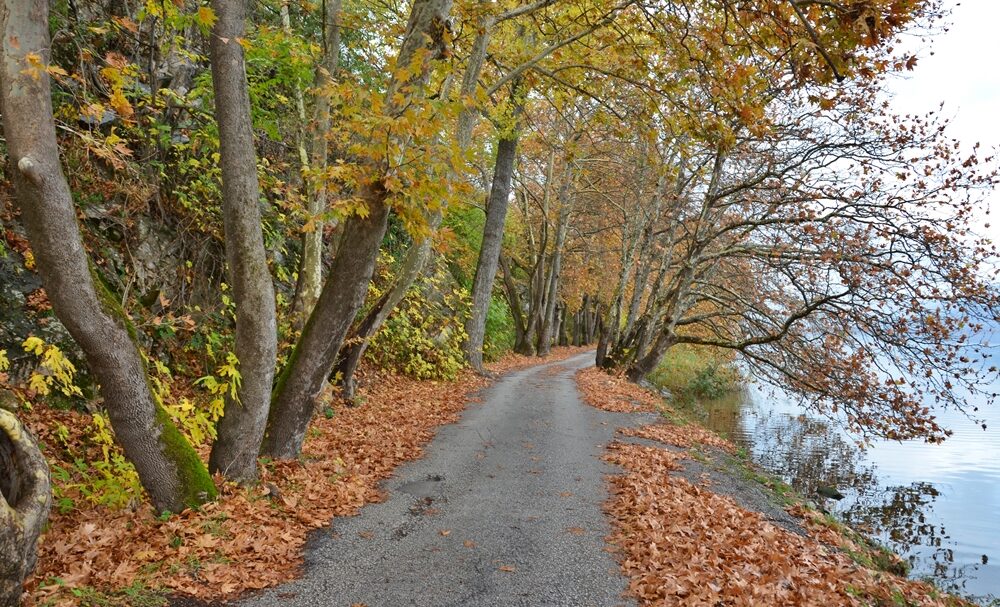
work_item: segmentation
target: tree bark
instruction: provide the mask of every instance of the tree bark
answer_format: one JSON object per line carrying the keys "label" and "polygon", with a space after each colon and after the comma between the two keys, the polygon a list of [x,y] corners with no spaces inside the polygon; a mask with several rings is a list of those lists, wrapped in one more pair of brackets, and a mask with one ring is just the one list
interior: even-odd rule
{"label": "tree bark", "polygon": [[[295,458],[300,453],[306,429],[351,323],[363,303],[374,268],[378,250],[387,227],[389,212],[387,203],[388,193],[383,186],[385,168],[372,166],[372,181],[359,187],[356,195],[363,200],[368,211],[366,217],[354,216],[347,221],[328,279],[275,389],[262,453],[278,458]],[[385,112],[392,117],[399,114],[415,96],[422,95],[429,79],[432,61],[445,54],[448,36],[446,27],[453,0],[417,0],[413,3],[407,28],[386,94]],[[425,50],[419,70],[408,69],[418,52]],[[402,146],[410,143],[402,138],[395,143]]]}
{"label": "tree bark", "polygon": [[0,103],[12,172],[11,176],[18,205],[46,292],[58,317],[83,350],[89,367],[97,379],[116,436],[157,510],[179,511],[214,498],[216,490],[200,458],[152,395],[144,362],[134,340],[134,329],[115,298],[106,290],[89,263],[78,226],[71,194],[61,167],[53,117],[49,76],[27,59],[29,54],[42,58],[43,65],[49,64],[48,7],[47,0],[5,0],[0,15],[0,33],[2,37],[2,78],[0,82]]}
{"label": "tree bark", "polygon": [[351,217],[347,222],[329,278],[276,386],[262,451],[266,455],[281,459],[290,459],[298,456],[312,415],[333,367],[337,354],[357,311],[363,304],[369,282],[373,273],[378,250],[386,230],[389,210],[384,203],[386,192],[377,186],[366,186],[361,194],[368,203],[369,213],[367,217]]}
{"label": "tree bark", "polygon": [[316,71],[316,94],[314,112],[314,129],[312,135],[311,176],[306,177],[307,205],[306,210],[312,224],[312,229],[302,233],[302,257],[299,267],[299,274],[292,308],[295,326],[302,327],[313,309],[322,289],[323,221],[319,218],[327,208],[328,188],[324,178],[319,177],[326,169],[328,161],[327,137],[331,126],[332,87],[339,69],[341,29],[340,20],[342,0],[323,0],[324,24],[323,55],[319,66]]}
{"label": "tree bark", "polygon": [[216,120],[219,126],[225,242],[229,278],[233,285],[236,309],[235,355],[238,359],[241,379],[235,400],[227,392],[224,415],[218,424],[218,437],[213,446],[209,462],[210,470],[242,483],[257,479],[257,457],[267,421],[277,348],[275,297],[264,246],[259,198],[260,194],[243,49],[239,41],[245,34],[246,0],[213,0],[217,20],[211,38],[211,58]]}
{"label": "tree bark", "polygon": [[490,195],[488,200],[482,245],[473,282],[471,315],[466,324],[467,340],[465,346],[466,356],[470,366],[478,372],[483,373],[483,352],[486,319],[498,265],[515,164],[519,134],[516,128],[510,133],[504,136],[499,140]]}
{"label": "tree bark", "polygon": [[626,375],[630,381],[638,383],[657,367],[670,347],[677,343],[672,331],[665,331],[660,334],[647,354],[636,360],[627,370]]}
{"label": "tree bark", "polygon": [[[404,298],[410,287],[423,270],[431,250],[431,239],[428,235],[420,241],[411,245],[408,250],[402,266],[392,285],[374,305],[365,317],[352,333],[347,341],[351,342],[341,353],[337,369],[342,375],[342,395],[346,398],[352,398],[357,390],[354,374],[372,338],[381,327],[394,309]],[[435,229],[439,226],[442,217],[441,213],[436,213],[431,219],[431,229]]]}
{"label": "tree bark", "polygon": [[[420,240],[413,242],[408,249],[400,273],[395,277],[391,287],[374,305],[367,315],[351,334],[348,340],[352,344],[341,354],[337,369],[342,375],[342,395],[346,398],[352,398],[357,390],[354,374],[371,340],[405,296],[416,279],[421,273],[431,253],[431,238],[427,236]],[[460,95],[462,99],[470,99],[474,95],[485,58],[489,37],[494,21],[490,18],[484,18],[481,22],[481,28],[475,40],[461,84]],[[459,150],[464,152],[470,146],[472,133],[478,114],[473,108],[464,107],[459,115],[455,138]],[[443,208],[434,211],[427,219],[429,231],[433,233],[439,228],[443,217]]]}
{"label": "tree bark", "polygon": [[23,582],[34,568],[37,559],[36,548],[38,537],[47,519],[51,505],[50,477],[47,463],[30,433],[17,419],[13,413],[0,408],[0,467],[3,471],[0,481],[0,607],[17,607],[23,592]]}
{"label": "tree bark", "polygon": [[525,341],[526,331],[523,312],[520,300],[513,278],[509,262],[502,254],[499,258],[499,263],[503,276],[503,282],[508,301],[509,306],[511,310],[515,328],[515,350]]}
{"label": "tree bark", "polygon": [[551,351],[553,335],[558,337],[558,333],[555,329],[559,281],[561,272],[562,254],[568,232],[570,220],[570,204],[568,191],[571,185],[571,178],[567,174],[563,185],[560,189],[560,208],[557,225],[555,246],[552,253],[549,271],[549,279],[547,287],[546,305],[537,348],[538,356],[547,356]]}

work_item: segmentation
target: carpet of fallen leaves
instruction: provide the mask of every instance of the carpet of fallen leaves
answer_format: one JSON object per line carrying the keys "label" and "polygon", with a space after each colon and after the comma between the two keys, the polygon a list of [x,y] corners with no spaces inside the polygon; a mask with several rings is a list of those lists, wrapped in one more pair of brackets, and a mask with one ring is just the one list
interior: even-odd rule
{"label": "carpet of fallen leaves", "polygon": [[[673,474],[688,452],[617,442],[611,444],[604,459],[621,467],[625,473],[610,477],[612,495],[605,507],[614,529],[608,539],[618,551],[621,567],[629,582],[628,593],[643,605],[724,606],[829,606],[896,605],[947,606],[970,605],[941,593],[929,585],[865,567],[853,561],[848,552],[861,553],[866,549],[824,523],[820,514],[799,506],[789,511],[801,518],[810,536],[802,536],[771,524],[759,513],[741,508],[735,501]],[[661,398],[626,380],[592,368],[577,373],[578,386],[587,403],[612,412],[666,411]],[[680,425],[664,422],[619,432],[685,448],[700,444],[732,451],[732,444],[693,422]]]}
{"label": "carpet of fallen leaves", "polygon": [[606,506],[614,528],[609,540],[621,550],[621,567],[629,580],[629,593],[645,605],[708,605],[745,606],[768,605],[811,606],[913,605],[936,606],[964,604],[924,584],[860,566],[843,551],[818,540],[816,536],[805,537],[768,523],[760,514],[742,509],[733,500],[671,474],[684,454],[635,444],[613,443],[605,459],[624,468],[625,473],[611,478],[612,498]]}
{"label": "carpet of fallen leaves", "polygon": [[[333,417],[317,415],[310,428],[300,460],[264,464],[258,486],[245,488],[219,482],[221,496],[216,502],[160,520],[145,503],[131,509],[117,510],[80,504],[68,513],[52,512],[49,527],[40,541],[38,567],[26,585],[30,604],[72,605],[79,602],[77,590],[87,587],[112,592],[135,584],[201,599],[221,599],[277,584],[296,576],[303,561],[303,547],[310,531],[330,524],[333,517],[355,515],[362,506],[384,498],[377,485],[402,463],[418,457],[439,426],[456,421],[463,408],[488,381],[468,371],[452,382],[418,381],[368,368],[362,406],[336,408]],[[89,425],[89,415],[37,407],[25,419],[39,438],[49,443],[56,421],[75,431]],[[538,358],[510,355],[488,367],[496,375],[541,362]],[[557,348],[545,361],[560,360],[582,352],[587,348]]]}
{"label": "carpet of fallen leaves", "polygon": [[623,376],[610,374],[596,367],[589,367],[579,371],[576,375],[578,389],[586,402],[590,405],[599,409],[611,412],[627,413],[638,412],[658,412],[665,408],[662,398],[629,381]]}

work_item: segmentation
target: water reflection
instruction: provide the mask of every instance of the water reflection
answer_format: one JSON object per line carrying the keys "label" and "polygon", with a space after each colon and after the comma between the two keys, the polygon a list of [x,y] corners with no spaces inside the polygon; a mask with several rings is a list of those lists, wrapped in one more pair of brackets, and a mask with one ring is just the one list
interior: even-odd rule
{"label": "water reflection", "polygon": [[[742,446],[759,466],[781,477],[801,493],[818,501],[854,527],[875,537],[912,563],[912,576],[932,578],[939,587],[971,598],[984,605],[1000,605],[1000,554],[991,562],[1000,539],[1000,443],[992,432],[973,431],[965,417],[940,415],[957,434],[943,445],[883,442],[861,451],[852,439],[827,420],[803,414],[792,399],[779,391],[753,386],[746,391],[696,405],[696,410],[706,425]],[[845,497],[841,502],[822,499],[816,491],[823,486],[837,488]]]}

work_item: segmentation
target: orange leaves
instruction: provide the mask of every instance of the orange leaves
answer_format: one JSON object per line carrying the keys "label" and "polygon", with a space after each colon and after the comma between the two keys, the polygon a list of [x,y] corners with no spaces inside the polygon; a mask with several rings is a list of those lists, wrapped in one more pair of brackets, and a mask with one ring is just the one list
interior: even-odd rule
{"label": "orange leaves", "polygon": [[[300,461],[278,461],[261,465],[261,484],[250,489],[222,483],[219,500],[161,521],[142,503],[136,511],[102,509],[80,501],[70,513],[52,512],[49,529],[40,542],[38,566],[28,585],[32,603],[73,603],[72,591],[85,585],[104,590],[122,589],[135,583],[204,599],[231,598],[243,592],[276,585],[295,576],[302,562],[302,550],[309,531],[328,525],[334,517],[353,515],[363,506],[383,499],[377,485],[401,463],[419,456],[439,425],[453,422],[469,400],[468,395],[482,388],[486,380],[467,372],[454,382],[423,382],[368,369],[370,389],[364,391],[364,406],[337,409],[334,418],[318,417],[312,424]],[[78,434],[88,423],[80,414],[37,407],[28,415],[26,421],[41,439],[55,446],[58,425]],[[495,373],[539,363],[539,358],[510,355],[491,368]],[[556,360],[583,352],[581,348],[557,348],[550,359]],[[475,548],[473,540],[464,540],[464,547]],[[438,534],[447,538],[452,532],[443,528]]]}
{"label": "orange leaves", "polygon": [[704,427],[694,424],[680,426],[664,422],[658,424],[645,426],[638,428],[624,428],[619,431],[624,435],[643,438],[685,448],[700,444],[712,446],[731,453],[735,451],[735,446]]}
{"label": "orange leaves", "polygon": [[768,523],[760,514],[744,510],[727,497],[720,496],[669,474],[677,468],[678,453],[643,446],[614,443],[605,459],[624,468],[626,474],[611,478],[612,498],[606,508],[614,523],[610,540],[621,549],[620,567],[629,578],[629,592],[644,605],[787,605],[808,606],[893,604],[893,597],[902,597],[914,605],[949,605],[926,585],[860,567],[843,552]]}
{"label": "orange leaves", "polygon": [[657,397],[623,377],[611,375],[595,367],[580,370],[576,376],[578,387],[587,403],[599,409],[612,412],[654,412],[665,408],[661,398]]}

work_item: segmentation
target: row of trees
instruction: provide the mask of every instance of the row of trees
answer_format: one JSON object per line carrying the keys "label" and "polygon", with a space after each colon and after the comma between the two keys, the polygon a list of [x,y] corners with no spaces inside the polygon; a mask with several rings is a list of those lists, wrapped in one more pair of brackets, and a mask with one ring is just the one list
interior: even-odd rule
{"label": "row of trees", "polygon": [[[68,33],[98,37],[71,47],[44,0],[5,0],[0,18],[3,44],[0,96],[11,181],[41,277],[56,314],[82,349],[118,439],[157,509],[177,511],[215,497],[210,471],[244,483],[257,478],[257,456],[298,457],[314,408],[332,374],[353,394],[355,371],[369,343],[453,230],[463,209],[484,207],[466,324],[468,364],[481,372],[489,308],[499,292],[510,308],[518,352],[545,354],[553,344],[598,342],[597,363],[639,380],[678,342],[736,349],[753,370],[800,391],[824,411],[844,408],[851,426],[895,437],[942,437],[923,401],[926,396],[959,405],[962,389],[977,389],[989,365],[972,336],[979,322],[996,318],[998,293],[983,272],[995,252],[970,232],[978,189],[992,186],[996,176],[954,147],[934,120],[893,117],[874,99],[884,76],[914,67],[912,58],[893,54],[895,36],[931,25],[941,14],[935,1],[846,0],[836,3],[795,0],[738,1],[540,0],[531,4],[415,0],[404,6],[325,0],[319,3],[81,1],[64,8]],[[161,197],[182,206],[193,224],[222,240],[235,306],[236,389],[228,393],[207,469],[167,415],[150,383],[147,359],[129,315],[87,252],[59,150],[79,143],[126,177],[137,156],[157,161]],[[291,215],[299,243],[292,301],[282,297],[280,268],[269,240],[275,212]],[[380,250],[392,225],[409,234],[391,283],[372,302],[366,299]],[[203,222],[198,197],[218,197],[222,230]],[[72,107],[86,132],[68,126],[65,107]],[[280,159],[288,185],[270,168]]]}

